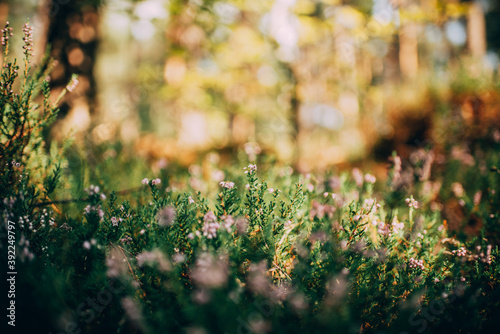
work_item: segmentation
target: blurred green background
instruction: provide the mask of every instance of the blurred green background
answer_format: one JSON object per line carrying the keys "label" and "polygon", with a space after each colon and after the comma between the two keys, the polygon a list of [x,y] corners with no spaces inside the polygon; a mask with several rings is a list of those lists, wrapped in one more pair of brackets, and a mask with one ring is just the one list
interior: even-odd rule
{"label": "blurred green background", "polygon": [[0,3],[0,24],[10,20],[11,26],[20,30],[27,17],[34,28],[36,61],[40,61],[45,47],[50,44],[52,56],[59,61],[51,76],[53,90],[63,90],[73,73],[79,74],[79,86],[63,100],[60,116],[49,136],[57,140],[70,136],[88,145],[109,147],[102,154],[112,158],[117,154],[110,142],[130,149],[135,155],[160,168],[172,162],[188,166],[213,150],[229,159],[244,151],[250,158],[260,152],[276,155],[279,161],[292,165],[299,171],[321,170],[330,166],[355,165],[366,161],[385,162],[394,150],[406,160],[415,149],[432,143],[438,155],[459,142],[469,143],[480,138],[492,143],[500,143],[500,95],[498,90],[500,7],[497,1],[421,0],[248,0],[217,1],[207,0],[93,0],[11,0]]}

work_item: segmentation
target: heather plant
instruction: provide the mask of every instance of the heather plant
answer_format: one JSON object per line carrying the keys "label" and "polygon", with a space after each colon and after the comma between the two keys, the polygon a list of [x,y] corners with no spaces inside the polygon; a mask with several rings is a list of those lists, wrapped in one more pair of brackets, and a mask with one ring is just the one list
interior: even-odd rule
{"label": "heather plant", "polygon": [[[45,333],[178,333],[256,333],[395,332],[399,333],[450,332],[489,332],[497,326],[496,316],[500,310],[500,280],[498,240],[498,157],[489,150],[482,161],[490,168],[473,175],[474,164],[465,167],[461,159],[450,159],[448,163],[456,166],[432,177],[432,164],[426,165],[427,155],[404,164],[395,154],[387,185],[357,168],[350,172],[303,175],[256,154],[248,161],[241,159],[229,167],[216,166],[216,177],[203,179],[198,164],[189,167],[189,174],[164,170],[128,180],[131,191],[111,188],[111,177],[102,174],[109,166],[105,159],[96,167],[100,172],[86,178],[76,177],[88,173],[85,166],[72,170],[65,167],[74,151],[66,151],[53,146],[48,153],[43,144],[43,131],[55,117],[57,109],[50,101],[46,61],[37,72],[30,69],[30,29],[25,27],[26,54],[23,84],[14,85],[19,69],[14,61],[2,68],[2,150],[0,171],[2,196],[0,211],[2,218],[0,245],[3,268],[14,264],[18,273],[16,300],[18,320],[15,327]],[[443,199],[454,188],[463,204],[485,222],[477,235],[462,235],[443,219],[436,197],[428,194],[428,181],[441,182]],[[72,198],[60,198],[61,182],[76,183],[82,181],[86,184],[70,184]],[[11,30],[3,30],[6,60]],[[456,182],[468,187],[475,180],[481,184],[460,192]],[[9,246],[15,247],[15,262],[8,257]],[[453,173],[458,168],[468,168],[465,174]],[[42,106],[37,105],[37,92],[41,93]],[[8,230],[15,225],[15,238]],[[82,197],[76,190],[81,187],[85,190]],[[74,79],[67,89],[74,89]]]}

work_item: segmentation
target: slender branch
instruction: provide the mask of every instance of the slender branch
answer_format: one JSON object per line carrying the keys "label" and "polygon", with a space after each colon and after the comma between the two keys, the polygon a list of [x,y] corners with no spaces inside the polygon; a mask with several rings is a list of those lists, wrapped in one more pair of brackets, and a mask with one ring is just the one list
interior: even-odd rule
{"label": "slender branch", "polygon": [[124,250],[121,246],[117,246],[118,250],[119,249],[127,263],[131,274],[133,279],[141,286],[142,286],[142,283],[138,280],[132,267],[126,255],[125,256]]}
{"label": "slender branch", "polygon": [[[90,198],[86,197],[88,198],[72,199],[67,199],[51,201],[41,202],[34,205],[34,207],[40,207],[49,206],[55,204],[65,204],[72,203],[85,202],[89,202]],[[132,193],[137,192],[143,189],[145,187],[134,187],[136,188],[132,188],[119,191],[114,194],[118,195],[126,195]]]}

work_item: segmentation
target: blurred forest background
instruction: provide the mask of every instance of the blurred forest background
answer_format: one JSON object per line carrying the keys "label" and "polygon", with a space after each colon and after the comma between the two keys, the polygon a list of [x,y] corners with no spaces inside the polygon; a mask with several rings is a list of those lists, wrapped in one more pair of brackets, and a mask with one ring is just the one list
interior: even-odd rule
{"label": "blurred forest background", "polygon": [[436,157],[449,151],[462,160],[474,154],[472,142],[499,144],[500,89],[498,83],[500,40],[500,3],[495,0],[468,1],[450,0],[166,0],[2,0],[0,6],[0,24],[10,20],[11,26],[20,30],[27,17],[34,28],[35,62],[40,62],[47,45],[51,45],[51,54],[59,62],[50,77],[53,90],[63,90],[73,73],[79,74],[79,84],[74,92],[65,96],[58,121],[51,130],[50,137],[59,140],[69,135],[85,146],[105,147],[104,158],[113,158],[118,152],[111,147],[127,147],[159,169],[173,162],[187,167],[214,149],[226,160],[243,151],[250,156],[260,152],[274,154],[279,160],[305,172],[330,166],[351,166],[368,161],[386,163],[393,150],[407,160],[416,149],[432,146]]}

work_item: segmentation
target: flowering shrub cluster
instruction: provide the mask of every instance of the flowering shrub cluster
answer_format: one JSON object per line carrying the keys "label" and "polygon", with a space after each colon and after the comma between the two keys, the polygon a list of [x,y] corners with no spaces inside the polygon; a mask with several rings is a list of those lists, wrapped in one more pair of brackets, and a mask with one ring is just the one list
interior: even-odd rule
{"label": "flowering shrub cluster", "polygon": [[[17,75],[9,70],[16,65],[10,64],[2,70],[2,105],[1,163],[0,244],[1,262],[7,258],[7,228],[9,220],[15,222],[19,293],[16,298],[19,317],[29,319],[18,323],[19,328],[34,329],[40,333],[116,333],[273,333],[464,332],[487,332],[496,329],[500,309],[499,228],[499,175],[488,170],[477,171],[486,185],[478,197],[462,189],[460,210],[468,209],[483,222],[480,232],[468,235],[451,226],[442,214],[442,202],[429,194],[433,187],[429,179],[404,182],[406,171],[397,155],[386,186],[374,176],[355,169],[350,173],[315,175],[294,173],[292,168],[271,163],[252,149],[252,163],[217,171],[212,179],[201,179],[201,166],[191,166],[188,185],[183,186],[181,172],[150,179],[134,179],[138,193],[114,192],[102,177],[94,176],[93,184],[82,192],[73,191],[71,200],[61,199],[65,183],[78,183],[77,171],[63,169],[66,155],[51,156],[43,149],[40,128],[48,126],[57,109],[48,103],[49,89],[43,75],[28,73],[20,94],[13,95],[10,88]],[[32,102],[38,88],[44,97],[43,108]],[[498,156],[485,154],[484,164],[498,164]],[[443,175],[443,187],[458,182]]]}

